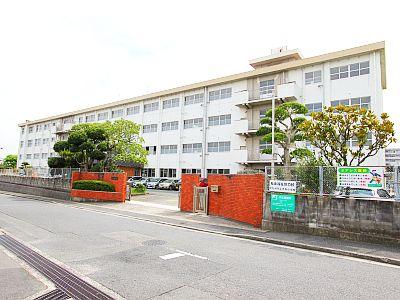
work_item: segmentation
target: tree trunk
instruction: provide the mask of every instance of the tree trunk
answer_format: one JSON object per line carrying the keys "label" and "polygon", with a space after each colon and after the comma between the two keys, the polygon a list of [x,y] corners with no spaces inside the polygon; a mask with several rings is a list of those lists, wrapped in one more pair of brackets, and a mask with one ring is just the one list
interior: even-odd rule
{"label": "tree trunk", "polygon": [[290,153],[290,149],[285,147],[284,150],[284,162],[283,160],[284,168],[284,179],[287,180],[291,180],[290,168],[291,164]]}

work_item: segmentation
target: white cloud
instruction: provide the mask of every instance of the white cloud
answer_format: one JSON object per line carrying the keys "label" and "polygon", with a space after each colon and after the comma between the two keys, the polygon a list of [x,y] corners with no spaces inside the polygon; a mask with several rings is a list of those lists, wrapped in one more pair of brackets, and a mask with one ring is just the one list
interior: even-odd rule
{"label": "white cloud", "polygon": [[267,54],[269,48],[287,44],[291,48],[300,48],[305,56],[310,56],[383,40],[387,42],[387,67],[388,89],[384,94],[384,110],[389,112],[398,125],[400,117],[395,114],[400,87],[396,82],[400,72],[399,65],[400,42],[397,31],[398,26],[396,9],[393,2],[381,1],[379,6],[375,1],[338,1],[326,3],[319,1],[207,1],[4,1],[0,6],[0,99],[1,106],[0,131],[0,147],[5,148],[0,155],[17,151],[18,135],[17,124],[27,119],[34,119],[146,93],[225,75],[249,70],[248,59]]}

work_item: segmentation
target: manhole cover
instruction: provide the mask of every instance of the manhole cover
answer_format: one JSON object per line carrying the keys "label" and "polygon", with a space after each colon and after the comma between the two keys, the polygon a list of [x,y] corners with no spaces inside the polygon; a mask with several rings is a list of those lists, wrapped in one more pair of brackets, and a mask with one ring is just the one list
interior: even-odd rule
{"label": "manhole cover", "polygon": [[141,244],[148,246],[157,246],[166,244],[167,242],[163,240],[149,240],[145,241]]}

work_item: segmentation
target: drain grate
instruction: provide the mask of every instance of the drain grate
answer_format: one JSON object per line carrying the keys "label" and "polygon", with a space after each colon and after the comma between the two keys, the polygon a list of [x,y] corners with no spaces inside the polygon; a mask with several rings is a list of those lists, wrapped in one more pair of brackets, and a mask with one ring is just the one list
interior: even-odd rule
{"label": "drain grate", "polygon": [[55,289],[41,296],[34,299],[35,300],[63,300],[70,299],[70,297],[62,291],[58,289]]}
{"label": "drain grate", "polygon": [[[114,299],[88,283],[65,269],[46,258],[9,236],[5,234],[0,236],[0,243],[5,247],[45,276],[54,283],[56,287],[70,297],[79,300],[107,300]],[[64,299],[62,298],[42,298],[45,299]]]}

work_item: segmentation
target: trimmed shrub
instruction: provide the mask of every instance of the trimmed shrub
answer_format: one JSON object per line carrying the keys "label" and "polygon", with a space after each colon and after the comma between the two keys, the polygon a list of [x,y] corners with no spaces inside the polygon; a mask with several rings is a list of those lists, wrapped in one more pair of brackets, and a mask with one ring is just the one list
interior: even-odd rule
{"label": "trimmed shrub", "polygon": [[144,193],[146,192],[146,188],[143,184],[139,183],[133,188],[133,192],[136,193]]}
{"label": "trimmed shrub", "polygon": [[115,192],[115,186],[112,184],[104,181],[96,180],[80,180],[73,182],[73,184],[72,189],[83,190],[101,191],[110,192]]}

